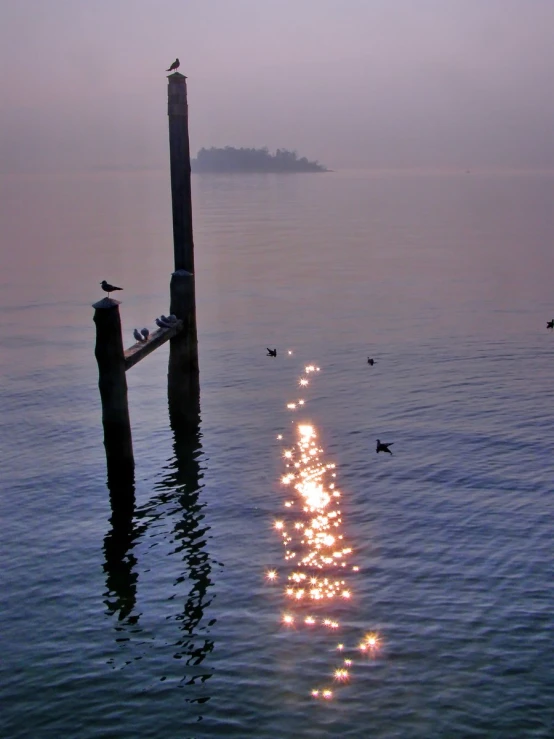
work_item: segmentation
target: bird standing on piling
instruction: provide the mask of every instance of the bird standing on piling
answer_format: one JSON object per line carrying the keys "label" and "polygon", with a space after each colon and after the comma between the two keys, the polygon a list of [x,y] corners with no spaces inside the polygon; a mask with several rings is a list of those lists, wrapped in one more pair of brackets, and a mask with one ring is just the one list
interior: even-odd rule
{"label": "bird standing on piling", "polygon": [[384,443],[377,439],[377,443],[376,450],[377,453],[381,452],[385,452],[391,454],[392,456],[392,451],[388,448],[394,443],[392,442],[388,443]]}
{"label": "bird standing on piling", "polygon": [[133,332],[133,335],[136,341],[139,342],[144,342],[145,340],[139,331],[135,328]]}
{"label": "bird standing on piling", "polygon": [[173,71],[179,68],[180,64],[179,58],[176,58],[175,60],[166,71],[171,72],[169,71]]}
{"label": "bird standing on piling", "polygon": [[109,284],[106,280],[104,280],[99,284],[101,284],[102,290],[108,293],[108,297],[109,296],[111,292],[123,290],[122,288]]}
{"label": "bird standing on piling", "polygon": [[267,348],[267,350],[268,354],[266,356],[276,357],[277,356],[277,352],[276,348],[274,349]]}
{"label": "bird standing on piling", "polygon": [[140,332],[144,338],[145,342],[149,337],[149,332],[148,328],[142,328]]}

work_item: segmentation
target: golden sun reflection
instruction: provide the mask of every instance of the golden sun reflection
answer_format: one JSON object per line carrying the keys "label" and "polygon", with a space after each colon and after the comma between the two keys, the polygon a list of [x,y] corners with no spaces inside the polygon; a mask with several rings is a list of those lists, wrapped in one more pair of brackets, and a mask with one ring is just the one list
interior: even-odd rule
{"label": "golden sun reflection", "polygon": [[343,668],[340,668],[334,671],[334,678],[337,680],[342,681],[346,680],[349,678],[349,674],[347,670]]}
{"label": "golden sun reflection", "polygon": [[[355,602],[353,578],[360,568],[351,561],[355,553],[343,528],[342,495],[337,478],[336,464],[326,460],[315,426],[306,419],[292,425],[295,439],[286,441],[281,433],[276,437],[283,445],[281,453],[284,470],[280,476],[280,483],[286,490],[283,514],[272,522],[282,541],[285,549],[279,591],[287,602],[281,615],[281,622],[284,626],[308,634],[318,645],[334,631],[343,641],[331,648],[341,653],[341,664],[331,670],[338,691],[351,680],[351,671],[366,663],[368,656],[374,657],[381,646],[377,632],[368,633],[357,643],[348,637],[352,618],[346,614]],[[329,700],[335,696],[327,678],[324,683],[311,691],[312,697]],[[308,376],[321,370],[316,365],[308,364],[297,384],[305,389],[312,383]],[[286,404],[287,409],[306,415],[306,401],[301,398]],[[265,574],[267,581],[274,582],[278,579],[277,569],[268,569]],[[357,660],[350,659],[358,649]],[[366,659],[361,659],[360,652],[365,653]]]}

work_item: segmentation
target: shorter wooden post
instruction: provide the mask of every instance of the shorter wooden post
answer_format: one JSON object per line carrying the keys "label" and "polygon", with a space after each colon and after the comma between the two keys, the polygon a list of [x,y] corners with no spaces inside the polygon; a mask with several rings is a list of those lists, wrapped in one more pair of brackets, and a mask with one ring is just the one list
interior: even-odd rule
{"label": "shorter wooden post", "polygon": [[134,462],[130,422],[127,397],[127,387],[125,371],[125,361],[118,301],[110,298],[105,298],[91,306],[95,309],[94,320],[96,327],[96,342],[95,351],[99,372],[99,385],[102,407],[102,416],[108,475],[108,479],[114,483],[119,482],[132,481],[134,477]]}

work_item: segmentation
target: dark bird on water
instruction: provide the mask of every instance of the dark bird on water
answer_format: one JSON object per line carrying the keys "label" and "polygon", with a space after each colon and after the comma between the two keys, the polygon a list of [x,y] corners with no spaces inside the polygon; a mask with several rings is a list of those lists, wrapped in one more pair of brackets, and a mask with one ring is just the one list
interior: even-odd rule
{"label": "dark bird on water", "polygon": [[392,442],[388,443],[384,443],[377,439],[377,443],[376,450],[377,453],[381,452],[385,452],[391,454],[392,456],[392,452],[389,447],[394,443]]}
{"label": "dark bird on water", "polygon": [[176,60],[171,64],[170,68],[165,71],[173,71],[179,68],[180,64],[180,62],[178,58],[176,58]]}
{"label": "dark bird on water", "polygon": [[109,296],[111,292],[123,290],[122,288],[109,284],[106,280],[104,280],[99,284],[101,284],[102,290],[108,293],[108,297]]}
{"label": "dark bird on water", "polygon": [[368,357],[367,361],[370,366],[373,366],[375,362],[376,361],[372,358]]}
{"label": "dark bird on water", "polygon": [[552,321],[548,321],[546,325],[548,329],[554,329],[554,319],[550,320]]}
{"label": "dark bird on water", "polygon": [[267,348],[267,350],[268,354],[265,356],[270,356],[275,357],[277,356],[277,352],[276,348],[274,349]]}

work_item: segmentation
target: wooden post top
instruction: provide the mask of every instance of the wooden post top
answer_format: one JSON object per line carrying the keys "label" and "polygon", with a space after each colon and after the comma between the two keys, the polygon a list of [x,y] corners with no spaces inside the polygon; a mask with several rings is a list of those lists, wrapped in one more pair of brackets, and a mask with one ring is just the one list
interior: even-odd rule
{"label": "wooden post top", "polygon": [[101,300],[91,305],[97,310],[102,309],[106,309],[118,307],[122,302],[108,297],[106,297]]}
{"label": "wooden post top", "polygon": [[168,79],[171,85],[172,82],[173,83],[186,84],[186,82],[187,76],[184,75],[176,71],[170,75],[168,75]]}
{"label": "wooden post top", "polygon": [[187,117],[188,113],[186,76],[176,72],[168,76],[168,116],[174,116]]}

